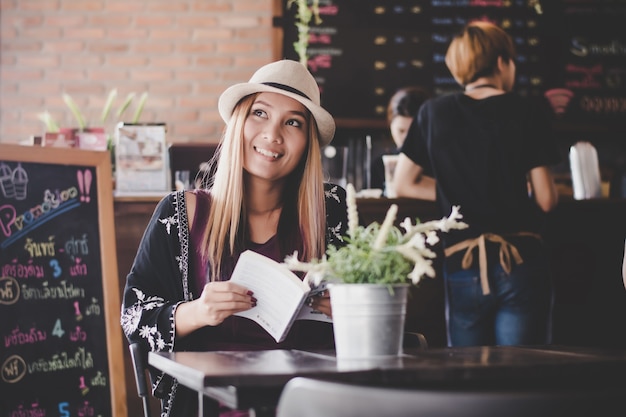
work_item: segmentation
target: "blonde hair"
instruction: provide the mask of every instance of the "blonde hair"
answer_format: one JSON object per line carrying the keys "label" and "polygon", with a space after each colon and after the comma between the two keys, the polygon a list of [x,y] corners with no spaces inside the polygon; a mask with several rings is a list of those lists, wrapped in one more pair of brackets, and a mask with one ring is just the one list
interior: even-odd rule
{"label": "blonde hair", "polygon": [[445,59],[446,64],[456,81],[464,86],[482,77],[493,75],[497,68],[498,56],[507,62],[515,57],[515,49],[511,37],[502,29],[494,24],[483,21],[476,21],[467,24],[460,34],[454,37],[448,48]]}
{"label": "blonde hair", "polygon": [[[223,259],[234,255],[240,250],[241,240],[247,233],[243,163],[243,135],[244,125],[258,93],[244,97],[235,107],[230,120],[225,129],[215,160],[217,164],[210,186],[211,208],[207,224],[203,236],[200,252],[210,265],[211,281],[220,280]],[[290,242],[296,245],[301,260],[308,261],[321,258],[325,251],[326,217],[323,177],[318,129],[315,121],[307,109],[308,145],[302,161],[288,177],[282,196],[297,195],[295,203],[284,200],[278,228],[279,236],[281,231],[297,233],[295,241],[288,237],[282,242]],[[292,224],[297,224],[297,229],[293,230]]]}

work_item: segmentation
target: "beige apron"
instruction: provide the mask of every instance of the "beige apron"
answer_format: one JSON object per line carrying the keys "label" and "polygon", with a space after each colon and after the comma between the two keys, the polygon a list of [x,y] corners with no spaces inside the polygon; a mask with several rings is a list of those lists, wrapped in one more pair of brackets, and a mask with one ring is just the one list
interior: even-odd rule
{"label": "beige apron", "polygon": [[[481,284],[483,295],[488,295],[490,291],[487,274],[487,257],[485,244],[486,240],[500,244],[499,254],[501,267],[509,274],[511,270],[511,257],[517,265],[522,264],[523,260],[519,253],[518,249],[512,244],[499,235],[491,233],[485,233],[475,238],[471,238],[457,243],[445,249],[444,254],[447,257],[466,248],[461,265],[463,269],[469,269],[473,263],[473,249],[478,246],[479,252],[479,264]],[[541,241],[541,236],[535,233],[527,232],[518,232],[508,236],[527,236],[536,238]]]}

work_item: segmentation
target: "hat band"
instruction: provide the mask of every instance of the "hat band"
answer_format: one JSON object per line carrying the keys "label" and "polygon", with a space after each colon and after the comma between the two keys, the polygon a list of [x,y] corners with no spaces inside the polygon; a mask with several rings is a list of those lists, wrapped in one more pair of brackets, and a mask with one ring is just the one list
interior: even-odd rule
{"label": "hat band", "polygon": [[268,82],[263,82],[261,84],[277,88],[286,91],[296,94],[310,100],[310,99],[307,95],[302,92],[301,91],[289,86],[280,83]]}

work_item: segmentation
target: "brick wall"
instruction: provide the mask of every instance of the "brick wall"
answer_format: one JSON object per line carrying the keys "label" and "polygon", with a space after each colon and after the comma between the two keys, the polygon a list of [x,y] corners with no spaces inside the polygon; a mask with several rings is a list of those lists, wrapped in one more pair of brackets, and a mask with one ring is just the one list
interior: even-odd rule
{"label": "brick wall", "polygon": [[[61,126],[76,126],[75,119],[62,101],[62,93],[68,93],[77,102],[91,125],[98,125],[100,114],[109,91],[116,87],[118,95],[113,107],[114,113],[129,92],[136,92],[136,98],[123,116],[124,121],[130,121],[141,94],[146,90],[149,94],[140,122],[165,122],[168,126],[168,142],[218,141],[223,125],[217,111],[217,100],[221,92],[233,83],[246,81],[256,68],[280,56],[277,30],[272,28],[272,17],[280,7],[280,0],[0,0],[0,143],[16,143],[43,133],[45,127],[36,114],[48,110]],[[109,130],[118,121],[109,117]]]}

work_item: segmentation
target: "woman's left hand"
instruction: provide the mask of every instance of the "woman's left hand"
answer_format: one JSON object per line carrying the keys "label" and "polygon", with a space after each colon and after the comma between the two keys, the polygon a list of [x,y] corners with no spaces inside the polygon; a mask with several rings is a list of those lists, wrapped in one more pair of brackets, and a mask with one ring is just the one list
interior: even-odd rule
{"label": "woman's left hand", "polygon": [[326,315],[332,318],[332,310],[330,302],[330,296],[328,290],[325,290],[317,295],[309,298],[308,303],[309,307]]}

